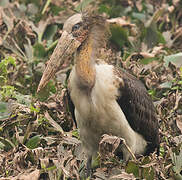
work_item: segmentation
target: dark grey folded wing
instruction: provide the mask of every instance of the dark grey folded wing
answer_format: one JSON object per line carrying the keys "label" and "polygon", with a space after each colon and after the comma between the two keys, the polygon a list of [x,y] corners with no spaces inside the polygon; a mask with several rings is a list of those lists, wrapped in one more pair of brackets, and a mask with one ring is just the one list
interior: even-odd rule
{"label": "dark grey folded wing", "polygon": [[117,68],[116,71],[117,75],[121,78],[122,78],[124,82],[124,86],[120,88],[120,97],[118,97],[117,101],[126,117],[132,129],[142,135],[147,142],[148,144],[146,152],[146,154],[148,154],[156,149],[158,153],[159,151],[159,127],[157,118],[155,108],[151,99],[146,89],[142,83],[137,79],[133,76],[121,69]]}

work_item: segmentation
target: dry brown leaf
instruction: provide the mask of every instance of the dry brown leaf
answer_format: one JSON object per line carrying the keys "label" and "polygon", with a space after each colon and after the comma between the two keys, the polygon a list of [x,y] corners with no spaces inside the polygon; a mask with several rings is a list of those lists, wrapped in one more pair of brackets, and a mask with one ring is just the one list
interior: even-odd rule
{"label": "dry brown leaf", "polygon": [[113,180],[111,179],[117,179],[130,180],[135,180],[136,179],[133,174],[129,174],[125,172],[122,172],[121,174],[113,176],[109,179]]}
{"label": "dry brown leaf", "polygon": [[9,32],[13,29],[14,25],[15,16],[13,16],[13,13],[10,8],[6,9],[6,13],[7,12],[7,10],[10,15],[9,17],[5,12],[3,8],[0,9],[1,11],[2,19],[4,23],[5,23],[7,27]]}
{"label": "dry brown leaf", "polygon": [[177,147],[180,143],[181,145],[182,139],[182,135],[178,135],[180,136],[177,136],[173,138],[175,142],[177,145]]}
{"label": "dry brown leaf", "polygon": [[172,0],[173,5],[176,5],[174,6],[179,5],[177,4],[181,1],[179,0]]}
{"label": "dry brown leaf", "polygon": [[161,46],[155,46],[153,49],[151,54],[153,54],[155,56],[161,53],[162,53],[162,49],[164,48],[163,45],[159,45]]}
{"label": "dry brown leaf", "polygon": [[110,136],[106,134],[105,133],[102,137],[102,138],[99,144],[99,150],[102,155],[104,155],[108,154],[110,157],[110,155],[112,156],[113,154],[122,142],[123,141],[119,140],[121,139],[115,136]]}
{"label": "dry brown leaf", "polygon": [[106,175],[107,168],[97,168],[95,173],[93,174],[96,178],[94,179],[98,180],[102,179],[103,180],[107,180],[108,178],[107,173]]}
{"label": "dry brown leaf", "polygon": [[40,176],[40,170],[37,169],[32,172],[28,174],[26,173],[19,175],[16,177],[12,178],[12,180],[38,180]]}
{"label": "dry brown leaf", "polygon": [[176,8],[173,6],[169,6],[168,9],[168,10],[171,14],[174,10]]}
{"label": "dry brown leaf", "polygon": [[116,151],[117,150],[121,151],[120,150],[120,145],[123,144],[126,148],[130,154],[133,159],[136,160],[136,158],[134,154],[132,152],[128,145],[126,144],[125,139],[115,136],[112,136],[105,134],[101,136],[103,137],[102,138],[99,144],[99,151],[103,157],[108,156],[106,155],[110,156],[114,156],[113,155]]}
{"label": "dry brown leaf", "polygon": [[47,111],[44,113],[44,114],[47,119],[52,126],[58,131],[61,132],[62,135],[64,132],[60,125],[55,121],[54,121]]}
{"label": "dry brown leaf", "polygon": [[182,115],[178,115],[176,119],[176,122],[177,126],[181,132],[182,134]]}
{"label": "dry brown leaf", "polygon": [[144,59],[145,58],[152,58],[156,56],[152,53],[144,52],[140,52],[140,55],[142,55]]}
{"label": "dry brown leaf", "polygon": [[172,47],[172,46],[174,42],[174,37],[172,40],[172,35],[174,35],[170,32],[172,31],[166,31],[162,33],[163,36],[166,42],[166,46],[169,48]]}
{"label": "dry brown leaf", "polygon": [[135,27],[135,24],[133,24],[120,17],[116,17],[118,18],[113,18],[106,21],[112,24],[116,24],[122,27],[127,26],[131,27]]}
{"label": "dry brown leaf", "polygon": [[137,2],[136,0],[136,6],[139,11],[142,11],[143,5],[142,4],[142,0],[138,0]]}

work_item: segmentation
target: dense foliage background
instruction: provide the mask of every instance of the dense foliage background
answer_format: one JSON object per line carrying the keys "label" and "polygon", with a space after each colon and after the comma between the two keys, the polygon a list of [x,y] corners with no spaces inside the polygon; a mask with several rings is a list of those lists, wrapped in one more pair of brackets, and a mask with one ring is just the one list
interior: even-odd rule
{"label": "dense foliage background", "polygon": [[136,160],[131,160],[126,164],[115,156],[116,145],[111,143],[112,150],[100,147],[100,152],[98,158],[94,160],[93,166],[94,172],[93,179],[167,179],[182,179],[182,56],[182,1],[178,0],[139,0],[135,1],[127,0],[101,0],[97,1],[91,0],[39,0],[0,0],[0,7],[0,152],[0,177],[6,179],[75,179],[84,178],[84,155],[81,150],[79,135],[71,117],[67,104],[66,88],[67,84],[67,78],[72,67],[72,59],[70,59],[61,67],[54,80],[50,81],[46,87],[37,95],[36,90],[47,61],[52,53],[62,32],[63,24],[67,18],[76,12],[93,9],[110,20],[112,24],[110,28],[112,35],[109,41],[107,50],[103,49],[103,58],[108,62],[122,67],[140,79],[145,85],[154,102],[157,112],[160,125],[160,135],[161,139],[160,150],[160,156],[156,157],[155,153],[147,157],[140,157]]}

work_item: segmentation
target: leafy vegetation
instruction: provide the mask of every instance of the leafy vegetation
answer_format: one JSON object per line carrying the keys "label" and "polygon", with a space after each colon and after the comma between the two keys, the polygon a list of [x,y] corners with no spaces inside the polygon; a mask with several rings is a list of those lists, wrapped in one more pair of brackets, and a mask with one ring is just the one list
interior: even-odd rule
{"label": "leafy vegetation", "polygon": [[49,82],[47,86],[38,95],[36,90],[46,63],[53,51],[61,34],[64,21],[76,11],[83,11],[91,8],[96,10],[110,21],[112,35],[109,40],[108,49],[103,51],[103,57],[108,62],[122,67],[140,79],[146,86],[154,102],[157,112],[160,125],[160,154],[158,158],[155,153],[145,157],[140,157],[135,160],[131,160],[126,164],[116,157],[114,152],[101,152],[93,163],[94,171],[93,178],[112,179],[182,179],[182,56],[182,15],[181,11],[182,2],[178,0],[172,1],[166,0],[162,1],[140,0],[135,1],[125,0],[102,0],[98,1],[90,0],[71,0],[67,1],[59,0],[0,0],[0,7],[0,149],[1,153],[0,160],[0,178],[13,179],[25,179],[29,178],[40,179],[75,179],[84,178],[84,155],[81,150],[80,145],[79,134],[72,120],[67,104],[66,88],[68,76],[72,66],[72,59],[67,60],[56,75],[55,79]]}

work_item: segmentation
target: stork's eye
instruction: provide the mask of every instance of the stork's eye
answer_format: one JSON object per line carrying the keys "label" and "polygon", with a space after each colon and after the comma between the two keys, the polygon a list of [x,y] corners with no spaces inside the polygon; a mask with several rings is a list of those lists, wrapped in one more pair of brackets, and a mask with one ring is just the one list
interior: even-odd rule
{"label": "stork's eye", "polygon": [[76,24],[72,27],[72,31],[73,31],[77,30],[81,27],[82,23],[78,23]]}

